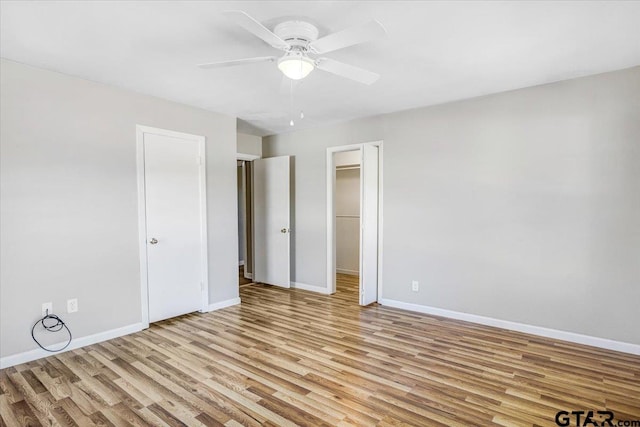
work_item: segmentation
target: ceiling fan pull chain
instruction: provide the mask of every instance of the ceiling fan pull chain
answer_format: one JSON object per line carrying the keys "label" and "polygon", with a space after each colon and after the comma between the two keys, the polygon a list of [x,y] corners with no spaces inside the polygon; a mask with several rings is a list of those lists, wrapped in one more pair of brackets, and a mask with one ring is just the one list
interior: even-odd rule
{"label": "ceiling fan pull chain", "polygon": [[[293,95],[293,80],[290,80],[290,113],[292,117],[293,117],[294,114]],[[295,124],[293,118],[291,119],[290,122],[290,126],[292,126],[292,128]]]}

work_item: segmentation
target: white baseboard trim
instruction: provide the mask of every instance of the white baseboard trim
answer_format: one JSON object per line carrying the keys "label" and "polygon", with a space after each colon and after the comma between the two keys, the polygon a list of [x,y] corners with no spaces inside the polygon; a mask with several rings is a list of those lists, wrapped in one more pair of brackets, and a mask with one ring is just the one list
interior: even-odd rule
{"label": "white baseboard trim", "polygon": [[245,262],[241,260],[240,262],[239,260],[239,266],[244,266],[245,264]]}
{"label": "white baseboard trim", "polygon": [[323,294],[329,294],[329,293],[326,288],[306,284],[292,281],[291,283],[291,287],[297,289],[315,292]]}
{"label": "white baseboard trim", "polygon": [[422,313],[454,319],[521,332],[544,337],[602,348],[636,355],[640,355],[640,345],[585,335],[575,333],[498,319],[477,315],[454,311],[438,308],[388,299],[380,299],[378,302],[383,305],[412,311]]}
{"label": "white baseboard trim", "polygon": [[336,268],[336,273],[350,275],[358,276],[360,274],[359,271],[344,269]]}
{"label": "white baseboard trim", "polygon": [[253,280],[253,276],[252,273],[245,273],[245,275],[244,275],[246,279],[250,279]]}
{"label": "white baseboard trim", "polygon": [[208,311],[207,312],[213,311],[221,309],[235,305],[241,304],[241,300],[239,297],[235,298],[234,298],[215,303],[209,305],[208,307]]}
{"label": "white baseboard trim", "polygon": [[[102,332],[95,334],[77,338],[73,338],[69,346],[63,351],[54,353],[48,352],[39,348],[21,353],[0,358],[0,369],[6,368],[50,356],[60,354],[65,352],[101,342],[140,331],[144,328],[142,322]],[[61,346],[65,343],[53,344],[50,346],[58,349],[57,345]]]}

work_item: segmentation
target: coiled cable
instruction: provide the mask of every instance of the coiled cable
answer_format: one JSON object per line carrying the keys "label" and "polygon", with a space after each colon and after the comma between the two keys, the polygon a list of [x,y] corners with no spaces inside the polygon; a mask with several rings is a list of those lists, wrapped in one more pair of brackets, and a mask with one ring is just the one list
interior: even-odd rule
{"label": "coiled cable", "polygon": [[[33,340],[37,343],[39,347],[46,351],[51,352],[59,352],[65,349],[70,345],[72,338],[71,332],[63,320],[58,317],[59,316],[53,314],[49,314],[47,309],[46,315],[35,323],[32,328],[31,333]],[[62,347],[58,349],[51,349],[47,348],[40,343],[35,337],[35,330],[39,323],[42,325],[43,329],[49,332],[58,332],[65,329],[68,335],[68,340],[66,344]]]}

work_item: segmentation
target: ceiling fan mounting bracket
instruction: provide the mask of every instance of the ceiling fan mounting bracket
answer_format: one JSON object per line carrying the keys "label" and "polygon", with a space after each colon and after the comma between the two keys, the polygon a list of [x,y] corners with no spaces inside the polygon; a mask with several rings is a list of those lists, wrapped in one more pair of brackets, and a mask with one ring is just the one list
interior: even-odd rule
{"label": "ceiling fan mounting bracket", "polygon": [[283,40],[287,42],[292,47],[300,47],[306,50],[309,43],[318,39],[319,32],[316,26],[304,21],[293,20],[291,21],[286,21],[279,24],[274,28],[274,33]]}

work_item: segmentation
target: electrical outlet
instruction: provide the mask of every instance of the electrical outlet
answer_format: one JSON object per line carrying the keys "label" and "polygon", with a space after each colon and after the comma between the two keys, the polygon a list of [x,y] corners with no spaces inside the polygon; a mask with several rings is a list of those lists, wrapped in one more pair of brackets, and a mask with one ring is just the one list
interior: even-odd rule
{"label": "electrical outlet", "polygon": [[52,302],[42,303],[42,315],[43,317],[47,315],[48,314],[52,314],[53,312],[52,306]]}
{"label": "electrical outlet", "polygon": [[415,280],[413,281],[412,282],[412,291],[417,292],[419,291],[419,282]]}
{"label": "electrical outlet", "polygon": [[73,313],[78,311],[78,300],[76,299],[69,299],[67,302],[67,312],[69,313]]}

